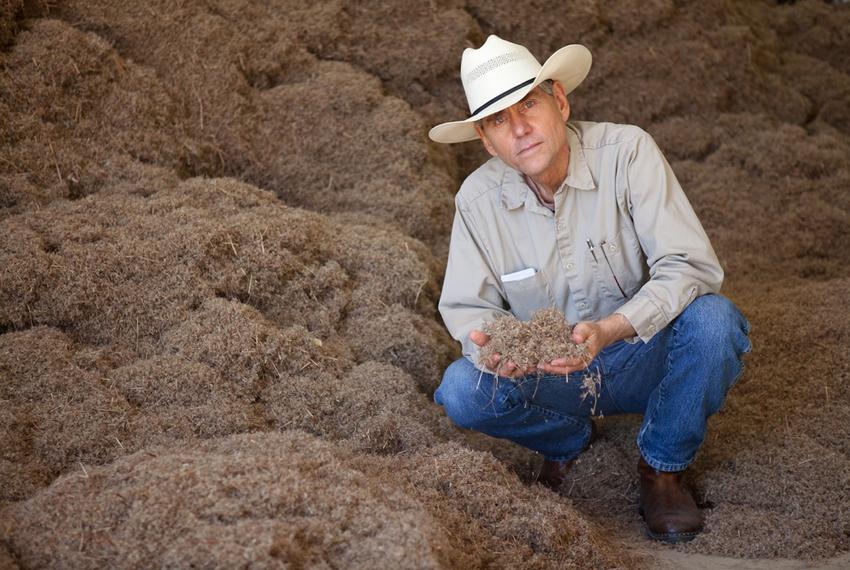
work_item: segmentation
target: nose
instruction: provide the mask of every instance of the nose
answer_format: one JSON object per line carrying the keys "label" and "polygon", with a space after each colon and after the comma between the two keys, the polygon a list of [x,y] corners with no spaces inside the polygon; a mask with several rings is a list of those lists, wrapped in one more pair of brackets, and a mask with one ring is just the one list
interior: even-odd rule
{"label": "nose", "polygon": [[511,127],[515,137],[519,137],[524,135],[528,133],[530,129],[529,123],[521,113],[514,113],[511,119]]}

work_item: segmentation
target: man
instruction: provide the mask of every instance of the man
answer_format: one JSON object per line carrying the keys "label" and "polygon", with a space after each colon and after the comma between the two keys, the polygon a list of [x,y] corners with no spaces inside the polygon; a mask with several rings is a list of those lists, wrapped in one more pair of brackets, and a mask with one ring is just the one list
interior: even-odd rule
{"label": "man", "polygon": [[[640,510],[652,538],[671,542],[688,541],[703,529],[702,514],[682,482],[682,473],[690,465],[705,436],[707,418],[721,408],[727,391],[742,372],[741,355],[749,350],[749,324],[731,302],[717,294],[724,275],[710,242],[671,170],[649,134],[634,126],[571,121],[567,96],[588,74],[592,57],[585,47],[571,44],[552,55],[542,67],[525,47],[490,36],[481,48],[464,50],[460,71],[471,114],[467,119],[437,125],[428,134],[436,142],[451,143],[479,139],[493,158],[469,176],[458,193],[447,270],[440,303],[441,316],[466,356],[448,367],[434,399],[457,425],[513,441],[545,455],[539,481],[557,490],[574,460],[589,444],[592,433],[591,406],[599,414],[641,413],[645,416],[636,441],[639,448]],[[584,361],[559,359],[539,364],[537,370],[523,370],[497,355],[480,364],[479,349],[489,341],[482,325],[510,312],[526,321],[534,310],[556,306],[574,326],[573,341],[587,343],[593,369],[602,373],[601,390],[595,403],[581,397]]]}

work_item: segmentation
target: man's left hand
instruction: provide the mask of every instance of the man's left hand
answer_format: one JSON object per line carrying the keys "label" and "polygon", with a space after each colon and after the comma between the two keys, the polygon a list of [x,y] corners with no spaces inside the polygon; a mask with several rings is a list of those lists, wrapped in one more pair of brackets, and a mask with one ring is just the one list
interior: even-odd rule
{"label": "man's left hand", "polygon": [[636,334],[634,329],[627,319],[621,314],[615,313],[599,321],[582,321],[575,325],[572,334],[572,340],[578,344],[585,343],[586,352],[584,357],[571,359],[559,358],[547,363],[542,363],[539,369],[547,373],[563,375],[585,369],[601,350],[616,341],[634,336]]}

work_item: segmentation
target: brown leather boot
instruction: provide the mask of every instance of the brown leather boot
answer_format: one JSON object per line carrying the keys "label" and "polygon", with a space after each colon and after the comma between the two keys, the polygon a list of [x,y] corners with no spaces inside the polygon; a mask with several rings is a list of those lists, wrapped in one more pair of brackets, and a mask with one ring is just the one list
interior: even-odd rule
{"label": "brown leather boot", "polygon": [[692,496],[683,486],[682,479],[684,471],[676,472],[664,472],[653,469],[641,456],[638,465],[638,471],[640,478],[640,504],[639,511],[646,523],[650,537],[657,540],[673,543],[690,541],[703,530],[703,517]]}
{"label": "brown leather boot", "polygon": [[[536,479],[536,481],[558,493],[568,473],[575,461],[560,461],[544,460],[541,470]],[[591,433],[588,442],[583,451],[589,448],[592,443],[596,440],[597,434],[595,423],[591,422]]]}
{"label": "brown leather boot", "polygon": [[574,462],[575,461],[558,461],[544,460],[541,470],[537,477],[537,482],[541,483],[553,491],[558,492]]}

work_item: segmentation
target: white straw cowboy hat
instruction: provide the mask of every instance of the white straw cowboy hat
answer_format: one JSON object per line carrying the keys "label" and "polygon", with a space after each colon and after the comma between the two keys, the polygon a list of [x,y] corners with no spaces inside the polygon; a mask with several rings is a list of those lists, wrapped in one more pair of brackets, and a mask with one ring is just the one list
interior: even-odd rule
{"label": "white straw cowboy hat", "polygon": [[463,53],[460,73],[470,111],[470,117],[463,120],[444,123],[433,127],[429,132],[429,137],[438,143],[455,143],[478,139],[473,123],[483,118],[517,103],[539,84],[548,79],[556,80],[562,83],[567,94],[580,84],[590,70],[592,58],[589,50],[582,45],[574,44],[561,48],[551,55],[542,66],[525,47],[502,39],[491,34],[479,49],[466,48]]}

